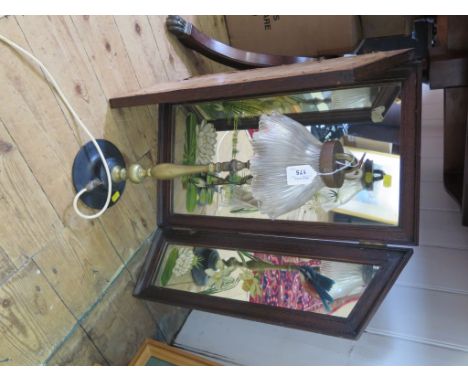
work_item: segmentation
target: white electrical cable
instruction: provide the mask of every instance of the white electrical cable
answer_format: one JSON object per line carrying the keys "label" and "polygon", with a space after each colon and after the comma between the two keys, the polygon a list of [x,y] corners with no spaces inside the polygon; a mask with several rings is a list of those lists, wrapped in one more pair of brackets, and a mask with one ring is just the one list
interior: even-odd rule
{"label": "white electrical cable", "polygon": [[83,219],[95,219],[101,216],[108,208],[111,200],[112,190],[112,182],[110,170],[104,155],[95,138],[82,121],[72,107],[61,90],[53,77],[41,61],[23,48],[7,38],[0,34],[0,41],[2,41],[34,62],[43,72],[46,79],[52,86],[77,123],[85,132],[93,143],[103,163],[107,177],[108,187],[108,192],[106,202],[100,211],[92,215],[86,215],[81,212],[78,207],[78,200],[83,194],[91,190],[93,186],[88,185],[77,193],[73,201],[73,207],[76,213]]}

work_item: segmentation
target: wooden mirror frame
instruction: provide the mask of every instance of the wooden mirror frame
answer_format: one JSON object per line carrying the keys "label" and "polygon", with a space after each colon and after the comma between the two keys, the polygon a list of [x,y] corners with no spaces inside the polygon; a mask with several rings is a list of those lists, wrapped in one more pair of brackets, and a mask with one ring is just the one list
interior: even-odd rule
{"label": "wooden mirror frame", "polygon": [[[372,79],[354,80],[345,86],[367,86],[378,83],[401,82],[401,94],[400,155],[401,171],[399,226],[385,226],[354,224],[313,222],[206,216],[200,215],[173,213],[173,187],[172,181],[158,181],[158,225],[163,228],[180,228],[194,230],[209,230],[223,232],[233,232],[305,237],[317,239],[339,240],[402,244],[417,244],[419,227],[420,126],[421,94],[421,76],[420,65],[410,64],[403,67],[388,70]],[[158,161],[162,163],[173,162],[173,155],[175,124],[173,109],[173,103],[159,104],[159,154]],[[234,98],[228,96],[220,99],[234,99],[275,94],[276,89],[270,89],[267,82],[253,93],[247,86],[244,90],[236,89]],[[331,75],[325,81],[321,80],[316,87],[305,89],[310,91],[343,87],[339,76]],[[291,81],[290,89],[283,88],[282,94],[302,91],[297,82]],[[221,97],[210,99],[205,95],[206,91],[202,89],[203,101],[219,99]],[[196,95],[190,94],[191,99],[197,99]]]}
{"label": "wooden mirror frame", "polygon": [[[202,232],[192,233],[180,230],[157,230],[134,291],[135,297],[173,304],[185,307],[278,325],[282,325],[329,335],[355,339],[359,336],[411,256],[413,249],[373,247],[351,244],[326,243],[308,239],[270,237],[266,239],[258,235],[238,235],[229,233],[219,234],[211,232]],[[299,256],[303,258],[323,259],[329,261],[342,261],[351,263],[370,264],[380,267],[347,318],[311,312],[301,311],[200,294],[161,287],[153,285],[168,244],[199,246],[220,249],[241,249],[283,256]]]}
{"label": "wooden mirror frame", "polygon": [[[383,90],[379,92],[370,107],[363,108],[343,109],[317,112],[287,113],[283,114],[289,117],[304,125],[315,124],[328,124],[351,123],[363,123],[365,122],[372,123],[372,110],[380,106],[384,106],[385,110],[384,115],[388,112],[395,98],[400,93],[400,86],[387,86],[392,83],[376,83],[371,84],[374,86],[387,85]],[[245,117],[239,118],[237,128],[238,130],[257,129],[259,122],[259,117]],[[228,119],[207,119],[207,123],[212,123],[216,131],[228,131],[234,129],[233,121]],[[190,106],[193,104],[185,104],[188,111],[195,113],[201,119],[205,119],[197,109]]]}

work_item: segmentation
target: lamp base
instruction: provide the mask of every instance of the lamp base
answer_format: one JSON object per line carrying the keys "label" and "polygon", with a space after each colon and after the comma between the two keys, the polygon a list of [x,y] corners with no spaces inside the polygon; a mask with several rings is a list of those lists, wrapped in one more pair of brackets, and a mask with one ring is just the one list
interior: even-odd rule
{"label": "lamp base", "polygon": [[[81,147],[74,160],[72,171],[73,184],[76,192],[78,192],[85,188],[90,182],[97,179],[102,183],[92,190],[83,194],[79,199],[89,207],[95,209],[101,209],[105,204],[107,197],[109,187],[105,170],[100,156],[91,140]],[[119,166],[125,169],[125,161],[119,149],[109,141],[102,139],[97,139],[97,142],[105,157],[110,169],[115,166]],[[109,206],[110,207],[117,203],[123,194],[125,187],[125,181],[117,183],[111,182],[112,194]]]}

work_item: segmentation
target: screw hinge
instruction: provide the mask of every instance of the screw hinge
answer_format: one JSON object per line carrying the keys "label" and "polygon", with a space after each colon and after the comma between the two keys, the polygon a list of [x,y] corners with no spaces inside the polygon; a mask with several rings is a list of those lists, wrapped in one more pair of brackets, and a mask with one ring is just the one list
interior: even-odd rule
{"label": "screw hinge", "polygon": [[373,241],[360,240],[362,241],[359,241],[359,245],[365,247],[382,248],[386,248],[387,246],[388,245],[381,242]]}

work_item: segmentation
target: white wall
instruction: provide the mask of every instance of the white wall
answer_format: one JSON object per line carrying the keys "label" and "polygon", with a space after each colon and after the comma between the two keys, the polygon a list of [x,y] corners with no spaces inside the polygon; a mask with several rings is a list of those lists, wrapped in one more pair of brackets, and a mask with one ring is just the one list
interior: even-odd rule
{"label": "white wall", "polygon": [[425,86],[423,94],[420,234],[420,245],[405,269],[358,341],[345,340],[328,336],[195,311],[190,316],[176,340],[176,345],[204,353],[218,356],[227,363],[254,365],[424,365],[430,364],[445,365],[468,365],[468,227],[461,227],[461,217],[458,206],[445,191],[442,181],[443,129],[443,91],[429,91]]}

